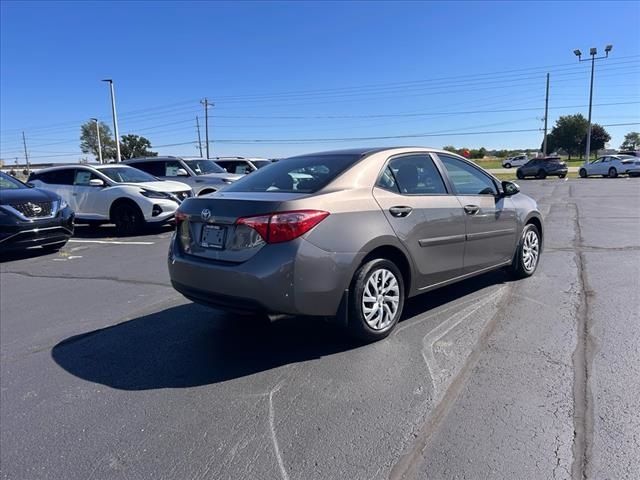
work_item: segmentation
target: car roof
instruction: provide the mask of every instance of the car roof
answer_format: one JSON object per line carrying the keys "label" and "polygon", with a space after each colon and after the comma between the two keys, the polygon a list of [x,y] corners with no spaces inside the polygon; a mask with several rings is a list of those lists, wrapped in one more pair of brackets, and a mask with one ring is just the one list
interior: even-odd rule
{"label": "car roof", "polygon": [[36,173],[53,171],[66,169],[73,168],[87,168],[91,169],[100,170],[106,168],[133,168],[130,166],[125,164],[115,163],[111,163],[107,164],[69,164],[61,165],[53,167],[49,167],[38,169]]}
{"label": "car roof", "polygon": [[338,155],[350,155],[363,157],[369,155],[386,151],[414,149],[417,151],[449,154],[459,156],[455,153],[440,149],[418,146],[390,146],[386,147],[365,147],[341,149],[297,155],[292,158],[311,156]]}

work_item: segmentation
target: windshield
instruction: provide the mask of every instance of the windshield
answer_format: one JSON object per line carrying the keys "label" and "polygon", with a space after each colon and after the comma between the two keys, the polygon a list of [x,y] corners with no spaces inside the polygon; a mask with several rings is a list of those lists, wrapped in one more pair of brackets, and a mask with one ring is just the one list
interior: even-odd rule
{"label": "windshield", "polygon": [[259,169],[271,164],[273,162],[266,160],[252,160],[252,163]]}
{"label": "windshield", "polygon": [[156,178],[142,171],[132,167],[112,167],[100,169],[98,170],[116,183],[121,183],[125,182],[136,183],[151,182],[158,181]]}
{"label": "windshield", "polygon": [[226,188],[225,191],[244,192],[277,192],[300,193],[313,193],[324,187],[341,173],[360,159],[360,155],[322,155],[320,156],[309,156],[295,157],[274,163],[268,168],[259,170],[243,178]]}
{"label": "windshield", "polygon": [[195,160],[185,160],[185,163],[198,175],[208,174],[215,173],[228,173],[213,161],[205,159],[197,159]]}
{"label": "windshield", "polygon": [[0,189],[4,190],[5,189],[17,189],[28,188],[24,184],[8,175],[0,172]]}

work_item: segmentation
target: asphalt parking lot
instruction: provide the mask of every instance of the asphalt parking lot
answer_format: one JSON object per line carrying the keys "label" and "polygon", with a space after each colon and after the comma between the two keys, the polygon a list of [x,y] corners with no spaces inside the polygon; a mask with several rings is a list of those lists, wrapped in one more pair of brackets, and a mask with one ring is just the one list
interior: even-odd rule
{"label": "asphalt parking lot", "polygon": [[346,339],[336,327],[318,319],[294,318],[266,325],[190,303],[170,288],[166,264],[170,228],[133,238],[113,238],[107,226],[95,232],[82,230],[59,254],[7,259],[0,266],[1,475],[3,479],[312,479],[593,478],[640,479],[640,179],[610,179],[521,181],[522,190],[537,199],[546,220],[545,249],[536,275],[514,283],[499,271],[409,300],[404,318],[392,336],[375,344],[359,346]]}

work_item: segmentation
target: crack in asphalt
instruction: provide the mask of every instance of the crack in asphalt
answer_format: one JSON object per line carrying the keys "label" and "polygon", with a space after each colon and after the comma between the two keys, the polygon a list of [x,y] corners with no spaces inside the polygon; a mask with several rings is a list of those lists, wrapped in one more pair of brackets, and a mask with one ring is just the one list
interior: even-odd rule
{"label": "crack in asphalt", "polygon": [[573,418],[574,426],[573,459],[571,470],[571,479],[576,480],[583,480],[590,477],[591,467],[590,463],[593,440],[593,401],[590,383],[591,375],[591,369],[595,348],[595,342],[590,332],[589,318],[590,314],[590,298],[594,293],[589,290],[586,272],[586,262],[582,246],[582,235],[579,209],[576,203],[570,203],[575,210],[574,223],[574,236],[573,243],[575,254],[575,262],[579,273],[578,278],[578,285],[580,300],[576,313],[577,325],[577,341],[575,350],[573,354],[574,380],[573,392],[574,414]]}
{"label": "crack in asphalt", "polygon": [[24,272],[7,270],[1,272],[4,274],[11,274],[33,278],[65,279],[76,280],[97,280],[112,281],[120,283],[139,285],[159,286],[167,288],[171,288],[171,285],[165,283],[148,281],[128,279],[118,277],[108,276],[96,277],[67,275],[69,276],[39,274],[35,274]]}

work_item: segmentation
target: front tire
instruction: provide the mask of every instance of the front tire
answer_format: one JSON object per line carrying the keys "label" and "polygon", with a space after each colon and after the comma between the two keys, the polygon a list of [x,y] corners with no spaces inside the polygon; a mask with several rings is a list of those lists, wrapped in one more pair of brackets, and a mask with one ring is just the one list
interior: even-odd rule
{"label": "front tire", "polygon": [[525,278],[533,275],[538,265],[541,252],[541,239],[540,234],[536,226],[532,224],[527,224],[523,230],[514,258],[510,267],[510,272],[514,278]]}
{"label": "front tire", "polygon": [[132,235],[139,232],[144,224],[144,218],[138,206],[130,203],[125,203],[123,202],[116,206],[112,214],[112,221],[116,226],[117,234],[124,236]]}
{"label": "front tire", "polygon": [[503,166],[506,168],[510,168],[513,166],[509,163],[508,163]]}
{"label": "front tire", "polygon": [[517,171],[516,174],[517,178],[521,180],[525,178],[524,174],[521,171]]}
{"label": "front tire", "polygon": [[617,168],[611,167],[608,172],[609,179],[610,178],[616,178],[618,175],[618,173],[616,169]]}
{"label": "front tire", "polygon": [[373,342],[387,337],[396,325],[401,315],[404,304],[404,286],[402,274],[394,263],[388,260],[380,258],[370,261],[360,266],[354,275],[350,289],[352,293],[349,297],[349,320],[348,327],[352,336],[362,341]]}

